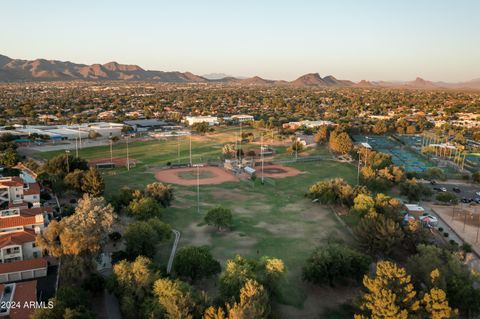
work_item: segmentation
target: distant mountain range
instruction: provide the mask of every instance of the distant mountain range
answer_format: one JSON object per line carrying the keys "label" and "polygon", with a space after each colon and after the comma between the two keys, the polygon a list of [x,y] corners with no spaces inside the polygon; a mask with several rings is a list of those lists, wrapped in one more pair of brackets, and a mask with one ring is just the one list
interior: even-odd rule
{"label": "distant mountain range", "polygon": [[171,83],[227,83],[236,85],[255,86],[266,86],[277,85],[297,87],[359,87],[370,88],[383,87],[433,89],[447,88],[468,89],[480,89],[480,78],[465,82],[453,83],[428,81],[418,77],[413,81],[402,82],[374,81],[363,80],[357,83],[347,80],[340,80],[331,75],[326,76],[322,78],[318,73],[311,73],[303,75],[293,81],[269,80],[256,76],[249,78],[234,77],[221,73],[214,73],[201,76],[188,72],[170,71],[172,72],[146,70],[136,65],[128,65],[111,62],[104,64],[94,64],[90,65],[73,63],[68,61],[47,60],[43,59],[30,60],[13,59],[0,54],[0,81],[4,82],[27,81],[51,81],[74,80],[90,80],[94,81],[103,80],[148,81]]}

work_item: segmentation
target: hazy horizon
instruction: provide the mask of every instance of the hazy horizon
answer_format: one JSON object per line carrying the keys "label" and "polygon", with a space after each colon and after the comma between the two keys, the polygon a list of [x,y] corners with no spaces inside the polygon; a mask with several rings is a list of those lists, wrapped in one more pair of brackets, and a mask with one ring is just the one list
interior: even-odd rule
{"label": "hazy horizon", "polygon": [[480,78],[480,43],[478,39],[480,3],[473,0],[451,1],[384,1],[376,0],[364,1],[344,0],[333,3],[322,1],[244,1],[236,3],[214,0],[206,4],[194,1],[168,2],[139,1],[133,2],[105,0],[100,3],[89,1],[73,3],[54,0],[38,2],[20,1],[3,4],[4,15],[0,23],[4,31],[0,35],[2,45],[1,54],[14,58],[30,60],[40,58],[90,64],[114,61],[125,64],[136,64],[145,69],[168,71],[187,71],[197,74],[221,73],[248,77],[256,75],[269,79],[292,80],[306,73],[318,73],[322,76],[333,75],[340,79],[377,81],[382,80],[408,81],[419,77],[434,81],[460,82]]}

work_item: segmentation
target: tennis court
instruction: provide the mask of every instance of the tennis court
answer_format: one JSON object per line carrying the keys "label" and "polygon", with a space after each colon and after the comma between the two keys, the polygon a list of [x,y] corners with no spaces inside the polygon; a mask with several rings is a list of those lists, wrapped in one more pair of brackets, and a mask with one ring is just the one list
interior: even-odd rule
{"label": "tennis court", "polygon": [[[355,135],[353,137],[356,142],[367,142],[375,150],[379,152],[390,154],[392,155],[392,160],[395,165],[402,166],[409,172],[422,172],[431,167],[436,167],[436,165],[420,155],[400,143],[391,136],[377,135]],[[411,137],[408,141],[416,143],[416,137]]]}

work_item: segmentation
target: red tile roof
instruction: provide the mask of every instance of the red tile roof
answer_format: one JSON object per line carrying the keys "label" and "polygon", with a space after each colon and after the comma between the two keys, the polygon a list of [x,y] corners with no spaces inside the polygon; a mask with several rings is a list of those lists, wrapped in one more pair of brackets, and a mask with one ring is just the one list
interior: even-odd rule
{"label": "red tile roof", "polygon": [[21,245],[28,242],[34,242],[36,237],[36,235],[34,231],[29,229],[19,232],[10,233],[5,235],[0,236],[0,248],[11,245]]}
{"label": "red tile roof", "polygon": [[46,268],[47,266],[47,260],[44,258],[39,258],[35,259],[32,259],[7,263],[0,264],[0,274],[16,272],[37,269],[42,268]]}
{"label": "red tile roof", "polygon": [[0,180],[0,186],[17,187],[23,187],[24,183],[23,179],[17,176],[13,176],[8,179],[10,180]]}
{"label": "red tile roof", "polygon": [[25,207],[23,208],[28,208],[28,203],[26,202],[17,203],[9,202],[8,204],[8,208],[21,208]]}
{"label": "red tile roof", "polygon": [[16,283],[14,295],[12,298],[12,302],[16,304],[20,305],[20,307],[12,307],[10,311],[9,318],[12,319],[21,319],[30,318],[34,311],[34,307],[24,307],[25,304],[29,304],[31,302],[37,302],[37,281],[35,280],[17,283]]}
{"label": "red tile roof", "polygon": [[40,194],[40,187],[38,183],[28,183],[29,187],[28,189],[24,189],[24,195],[27,195]]}
{"label": "red tile roof", "polygon": [[20,209],[20,214],[26,216],[32,216],[40,214],[42,214],[45,212],[52,212],[54,208],[50,207],[33,207],[31,208],[26,208]]}
{"label": "red tile roof", "polygon": [[17,227],[22,226],[38,224],[36,221],[35,215],[31,216],[29,215],[25,216],[19,215],[21,216],[16,216],[0,218],[0,229],[7,228]]}

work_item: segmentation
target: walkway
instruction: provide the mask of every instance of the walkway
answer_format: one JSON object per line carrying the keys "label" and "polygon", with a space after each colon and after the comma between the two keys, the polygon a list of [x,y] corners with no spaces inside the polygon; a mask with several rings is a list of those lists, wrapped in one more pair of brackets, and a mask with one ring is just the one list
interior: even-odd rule
{"label": "walkway", "polygon": [[167,273],[168,275],[171,271],[173,264],[174,259],[176,252],[176,251],[180,237],[180,232],[177,230],[173,229],[172,231],[175,235],[175,239],[170,256],[167,267]]}

